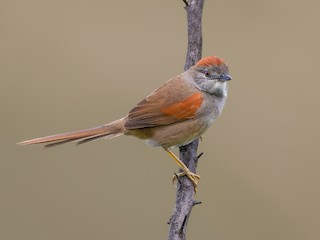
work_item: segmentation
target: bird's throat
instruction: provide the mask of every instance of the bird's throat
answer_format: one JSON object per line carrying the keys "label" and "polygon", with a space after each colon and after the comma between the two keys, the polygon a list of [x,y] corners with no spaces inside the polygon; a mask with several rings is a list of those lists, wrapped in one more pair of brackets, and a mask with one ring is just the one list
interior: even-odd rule
{"label": "bird's throat", "polygon": [[227,83],[225,82],[216,82],[213,89],[212,94],[218,97],[227,97]]}

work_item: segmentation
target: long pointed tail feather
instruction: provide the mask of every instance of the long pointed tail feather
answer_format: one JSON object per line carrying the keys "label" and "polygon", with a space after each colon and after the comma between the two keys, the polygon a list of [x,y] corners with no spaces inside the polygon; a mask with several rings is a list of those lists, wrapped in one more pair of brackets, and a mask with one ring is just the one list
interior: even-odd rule
{"label": "long pointed tail feather", "polygon": [[33,139],[24,141],[17,143],[17,145],[27,145],[45,143],[49,143],[44,147],[51,147],[74,141],[79,141],[79,143],[84,143],[101,138],[110,138],[122,135],[125,133],[124,123],[124,119],[119,119],[109,124],[93,128],[77,131],[68,132]]}

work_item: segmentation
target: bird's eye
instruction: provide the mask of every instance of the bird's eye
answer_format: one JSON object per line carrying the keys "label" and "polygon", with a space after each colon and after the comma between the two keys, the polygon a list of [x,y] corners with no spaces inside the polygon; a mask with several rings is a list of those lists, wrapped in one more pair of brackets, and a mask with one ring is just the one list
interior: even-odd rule
{"label": "bird's eye", "polygon": [[209,72],[205,72],[205,76],[208,77],[210,77],[210,73]]}

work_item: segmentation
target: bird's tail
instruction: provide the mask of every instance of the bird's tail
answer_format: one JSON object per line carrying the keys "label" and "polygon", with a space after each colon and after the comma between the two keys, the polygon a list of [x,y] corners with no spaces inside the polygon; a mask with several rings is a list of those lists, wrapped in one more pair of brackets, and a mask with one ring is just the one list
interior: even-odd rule
{"label": "bird's tail", "polygon": [[24,141],[17,143],[17,145],[27,145],[34,144],[47,143],[46,147],[51,147],[55,146],[69,142],[77,141],[77,144],[80,144],[102,138],[108,138],[108,139],[123,135],[126,131],[126,128],[124,127],[125,121],[124,117],[111,123],[93,128],[82,130],[69,132],[42,137]]}

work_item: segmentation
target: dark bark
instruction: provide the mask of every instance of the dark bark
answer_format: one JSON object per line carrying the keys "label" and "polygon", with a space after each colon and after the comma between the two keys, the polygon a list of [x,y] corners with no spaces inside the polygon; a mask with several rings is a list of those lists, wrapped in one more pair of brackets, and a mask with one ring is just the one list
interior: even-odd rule
{"label": "dark bark", "polygon": [[[195,194],[193,185],[187,177],[181,177],[178,182],[177,189],[175,206],[169,222],[169,231],[168,240],[186,240],[186,233],[187,225],[193,206],[200,203],[194,199]],[[201,23],[203,6],[204,0],[183,0],[186,4],[185,8],[187,13],[188,31],[188,46],[185,65],[184,68],[186,70],[192,66],[201,58],[202,50],[202,25]],[[196,173],[198,159],[201,155],[197,156],[197,151],[199,140],[197,139],[185,146],[180,147],[180,158],[192,172]]]}

